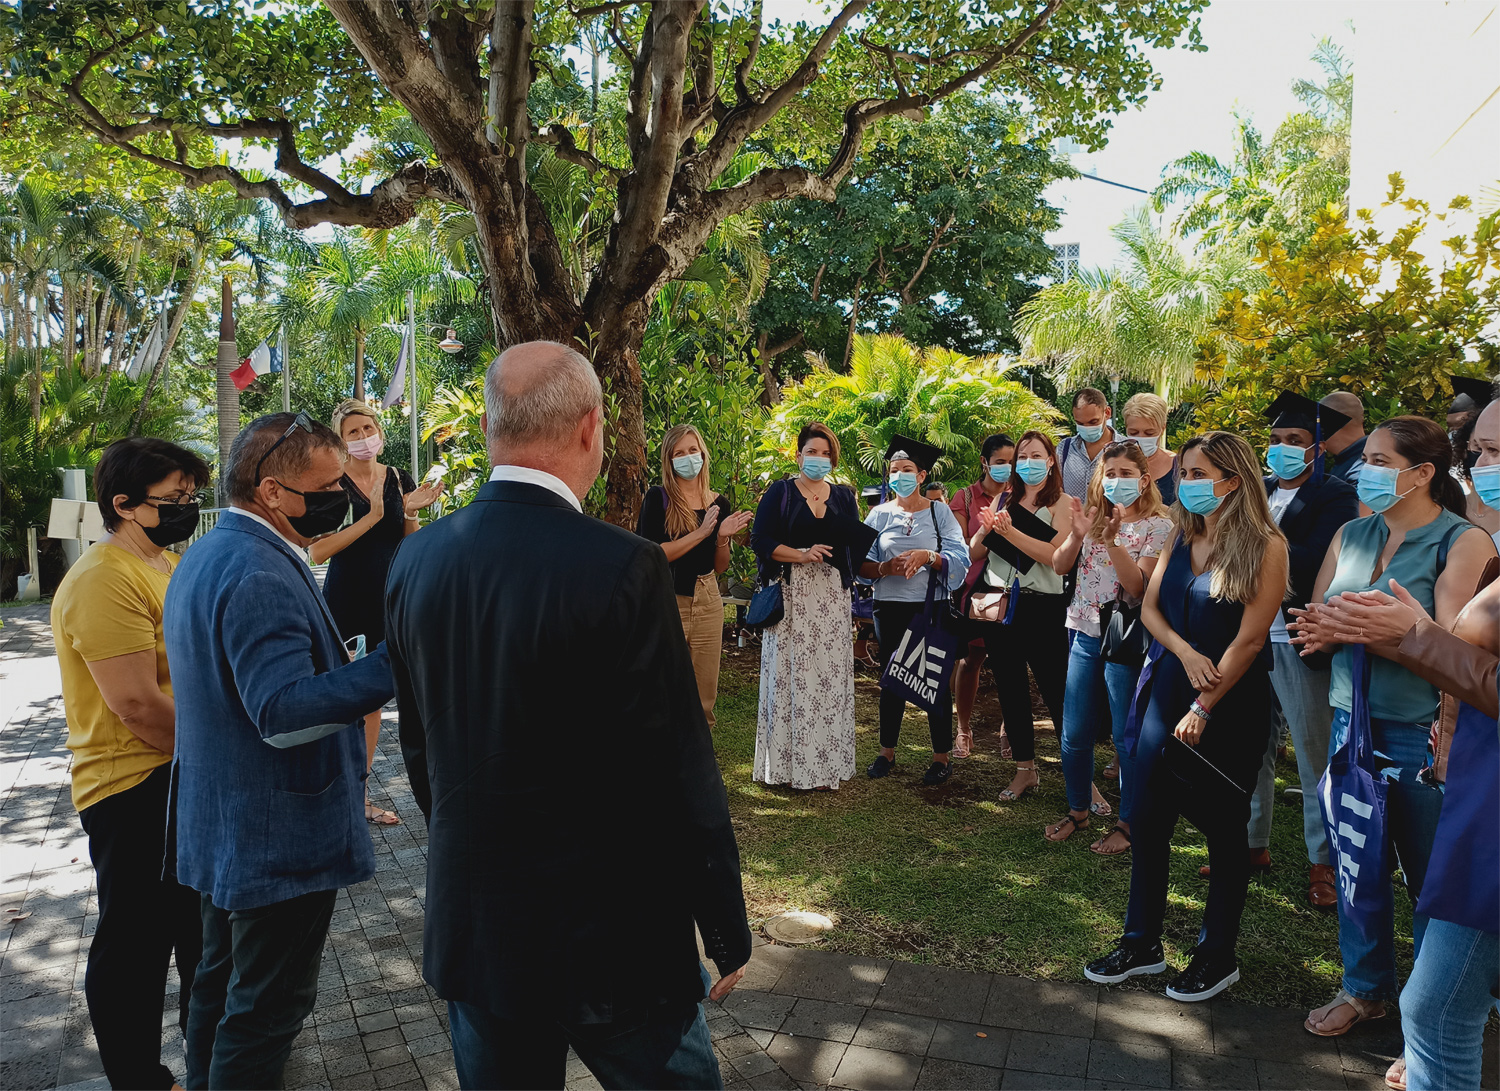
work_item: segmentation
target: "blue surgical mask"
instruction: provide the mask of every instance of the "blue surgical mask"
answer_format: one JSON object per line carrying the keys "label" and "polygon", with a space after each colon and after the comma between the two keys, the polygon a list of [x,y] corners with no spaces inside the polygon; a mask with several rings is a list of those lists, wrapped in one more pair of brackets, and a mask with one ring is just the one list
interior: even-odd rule
{"label": "blue surgical mask", "polygon": [[1104,432],[1104,425],[1087,426],[1078,425],[1077,432],[1078,437],[1088,443],[1092,443],[1097,442],[1102,439]]}
{"label": "blue surgical mask", "polygon": [[1308,453],[1311,449],[1288,444],[1273,444],[1267,450],[1267,464],[1273,474],[1281,480],[1292,480],[1304,473],[1308,463]]}
{"label": "blue surgical mask", "polygon": [[823,456],[803,456],[801,467],[803,474],[811,480],[816,481],[821,480],[831,472],[833,467],[830,459]]}
{"label": "blue surgical mask", "polygon": [[1047,459],[1038,457],[1019,459],[1016,464],[1016,472],[1026,485],[1036,485],[1045,480],[1049,471]]}
{"label": "blue surgical mask", "polygon": [[992,465],[988,467],[988,472],[991,479],[996,483],[1003,484],[1009,481],[1012,473],[1012,468],[1010,464],[1006,464]]}
{"label": "blue surgical mask", "polygon": [[1159,439],[1155,436],[1145,436],[1141,437],[1130,437],[1130,440],[1138,444],[1144,454],[1149,457],[1155,454],[1159,446]]}
{"label": "blue surgical mask", "polygon": [[1402,469],[1386,466],[1378,466],[1366,464],[1359,471],[1357,489],[1358,499],[1373,512],[1384,513],[1417,487],[1398,493],[1397,486],[1400,473],[1417,467],[1409,467]]}
{"label": "blue surgical mask", "polygon": [[1177,489],[1178,500],[1188,512],[1201,516],[1209,515],[1218,509],[1225,499],[1214,492],[1214,487],[1218,482],[1208,479],[1180,480]]}
{"label": "blue surgical mask", "polygon": [[672,458],[671,464],[675,474],[679,477],[685,479],[692,479],[698,477],[703,465],[704,459],[702,454],[695,453]]}
{"label": "blue surgical mask", "polygon": [[897,495],[903,498],[911,495],[917,488],[917,476],[915,472],[904,471],[892,473],[889,478],[889,482],[892,489]]}
{"label": "blue surgical mask", "polygon": [[1129,507],[1139,498],[1141,490],[1141,482],[1139,478],[1105,478],[1103,485],[1104,496],[1112,503],[1124,507]]}
{"label": "blue surgical mask", "polygon": [[1474,490],[1484,504],[1492,509],[1500,509],[1500,463],[1482,467],[1476,467],[1471,470],[1471,482]]}

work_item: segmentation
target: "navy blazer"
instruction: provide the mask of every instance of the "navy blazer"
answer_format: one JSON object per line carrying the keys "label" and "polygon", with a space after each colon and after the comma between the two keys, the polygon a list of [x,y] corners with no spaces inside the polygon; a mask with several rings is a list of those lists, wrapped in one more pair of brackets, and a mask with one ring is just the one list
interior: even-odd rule
{"label": "navy blazer", "polygon": [[751,944],[727,799],[697,689],[668,564],[661,546],[581,513],[553,491],[527,482],[489,482],[470,504],[407,537],[397,551],[386,588],[386,629],[400,712],[400,738],[412,788],[429,824],[423,975],[445,1000],[473,1003],[500,1017],[626,1025],[663,1000],[696,1001],[704,995],[694,925],[723,974],[747,962]]}
{"label": "navy blazer", "polygon": [[374,853],[363,809],[366,751],[361,717],[380,708],[394,693],[385,645],[350,665],[338,631],[306,563],[274,532],[250,518],[226,511],[212,530],[185,552],[166,594],[163,625],[176,705],[176,730],[167,867],[182,883],[209,895],[214,905],[228,911],[264,906],[311,892],[335,889],[373,877]]}
{"label": "navy blazer", "polygon": [[[1322,482],[1314,486],[1310,481],[1300,486],[1279,523],[1288,541],[1290,590],[1283,608],[1305,608],[1311,600],[1317,575],[1334,536],[1343,525],[1357,516],[1358,503],[1355,488],[1341,478],[1325,473]],[[1263,478],[1268,497],[1280,486],[1274,474]]]}

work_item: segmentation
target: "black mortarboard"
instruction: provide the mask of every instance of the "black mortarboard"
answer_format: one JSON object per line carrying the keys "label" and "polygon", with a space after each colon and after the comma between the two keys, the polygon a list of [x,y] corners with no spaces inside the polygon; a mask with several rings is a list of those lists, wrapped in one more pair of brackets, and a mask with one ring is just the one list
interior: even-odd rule
{"label": "black mortarboard", "polygon": [[1320,443],[1322,436],[1331,435],[1347,424],[1350,418],[1345,414],[1297,393],[1284,390],[1264,412],[1264,416],[1271,421],[1271,428],[1299,428],[1314,434]]}
{"label": "black mortarboard", "polygon": [[[1336,432],[1350,421],[1350,416],[1295,392],[1283,391],[1264,412],[1273,429],[1297,428],[1311,432],[1315,445],[1321,445],[1324,438]],[[1311,484],[1320,485],[1323,479],[1323,456],[1321,450],[1313,461]]]}
{"label": "black mortarboard", "polygon": [[1447,412],[1454,413],[1474,411],[1484,408],[1494,397],[1494,384],[1488,379],[1456,376],[1450,376],[1451,385],[1455,396]]}
{"label": "black mortarboard", "polygon": [[874,505],[883,502],[884,487],[878,485],[865,487],[861,491],[861,497],[867,504]]}
{"label": "black mortarboard", "polygon": [[940,448],[897,434],[891,441],[885,453],[885,461],[889,462],[899,458],[909,459],[915,463],[920,470],[930,472],[933,466],[943,453]]}

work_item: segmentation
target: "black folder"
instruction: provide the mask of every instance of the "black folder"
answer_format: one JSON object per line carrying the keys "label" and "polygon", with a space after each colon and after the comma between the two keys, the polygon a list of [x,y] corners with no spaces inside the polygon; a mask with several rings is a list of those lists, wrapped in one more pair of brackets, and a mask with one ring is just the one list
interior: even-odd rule
{"label": "black folder", "polygon": [[818,542],[833,547],[848,547],[851,551],[856,565],[866,557],[879,536],[876,530],[859,520],[830,514],[819,520]]}
{"label": "black folder", "polygon": [[[1013,566],[1018,574],[1026,574],[1037,561],[992,530],[982,542],[988,549]],[[1056,535],[1056,530],[1033,512],[1019,506],[1009,512],[1015,528],[1023,534],[1049,544]]]}
{"label": "black folder", "polygon": [[1249,799],[1253,789],[1248,789],[1236,782],[1205,756],[1199,749],[1184,742],[1174,734],[1167,737],[1162,759],[1168,770],[1195,791],[1209,798],[1228,798]]}

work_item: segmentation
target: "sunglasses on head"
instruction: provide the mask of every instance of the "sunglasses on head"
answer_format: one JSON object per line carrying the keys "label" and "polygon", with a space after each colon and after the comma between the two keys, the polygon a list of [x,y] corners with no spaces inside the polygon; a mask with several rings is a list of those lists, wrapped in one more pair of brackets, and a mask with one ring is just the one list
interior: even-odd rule
{"label": "sunglasses on head", "polygon": [[261,469],[268,457],[299,428],[311,434],[313,430],[313,422],[306,411],[299,411],[292,423],[280,437],[266,451],[258,461],[255,469],[254,482],[256,486],[263,480]]}

